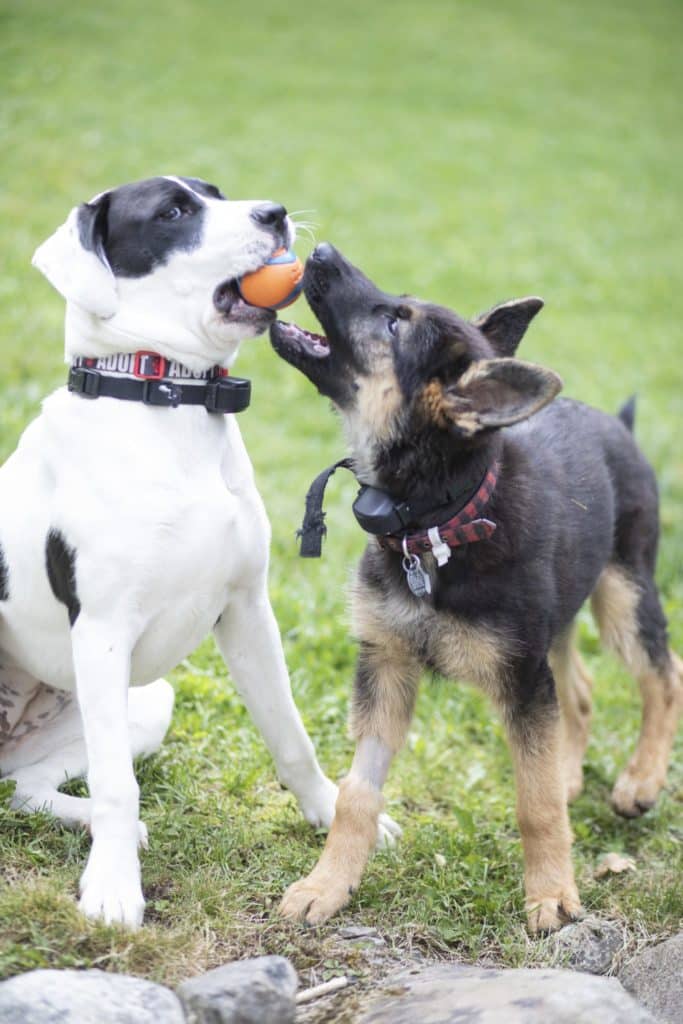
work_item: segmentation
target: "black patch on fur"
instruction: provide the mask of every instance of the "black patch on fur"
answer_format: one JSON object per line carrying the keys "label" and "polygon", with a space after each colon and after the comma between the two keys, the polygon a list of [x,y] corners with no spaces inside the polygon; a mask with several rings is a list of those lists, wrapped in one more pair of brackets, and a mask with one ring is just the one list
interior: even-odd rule
{"label": "black patch on fur", "polygon": [[0,546],[0,601],[6,601],[9,597],[9,570],[1,544]]}
{"label": "black patch on fur", "polygon": [[183,176],[179,179],[184,182],[201,195],[211,198],[225,200],[226,197],[217,186],[206,182],[201,179]]}
{"label": "black patch on fur", "polygon": [[81,608],[76,589],[76,580],[75,567],[76,551],[68,545],[60,531],[51,529],[47,535],[46,544],[46,569],[50,585],[56,599],[67,607],[71,627],[75,624]]}
{"label": "black patch on fur", "polygon": [[[119,277],[140,277],[148,275],[156,268],[166,263],[175,251],[191,251],[199,245],[202,239],[205,205],[200,198],[179,182],[159,177],[121,186],[103,195],[93,203],[80,206],[78,216],[79,237],[84,247],[93,252]],[[185,179],[194,192],[214,198],[222,198],[216,188],[196,179]],[[174,208],[180,212],[178,216],[171,215]]]}
{"label": "black patch on fur", "polygon": [[108,265],[105,244],[107,233],[107,219],[109,207],[110,193],[106,193],[93,203],[82,204],[79,208],[77,222],[80,243],[86,250],[94,252],[100,261]]}

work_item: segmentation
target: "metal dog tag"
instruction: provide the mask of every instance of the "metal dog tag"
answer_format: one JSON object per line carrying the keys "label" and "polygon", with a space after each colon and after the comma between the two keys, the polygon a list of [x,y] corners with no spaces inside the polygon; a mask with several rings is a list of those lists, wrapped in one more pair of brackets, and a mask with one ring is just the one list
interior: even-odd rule
{"label": "metal dog tag", "polygon": [[427,572],[423,569],[418,555],[411,554],[403,558],[403,567],[409,588],[414,595],[419,598],[425,597],[431,593],[431,581]]}

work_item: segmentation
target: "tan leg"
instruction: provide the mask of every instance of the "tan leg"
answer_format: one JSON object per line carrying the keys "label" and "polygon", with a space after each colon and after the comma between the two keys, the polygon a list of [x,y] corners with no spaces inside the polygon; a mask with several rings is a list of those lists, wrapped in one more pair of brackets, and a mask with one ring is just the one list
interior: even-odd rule
{"label": "tan leg", "polygon": [[302,920],[309,924],[321,924],[346,905],[359,885],[366,865],[377,839],[378,819],[383,806],[381,790],[393,756],[403,743],[412,714],[420,666],[400,639],[394,638],[390,644],[362,644],[359,657],[352,715],[352,729],[358,741],[351,772],[340,784],[334,819],[318,864],[308,876],[288,887],[279,909],[285,917]]}
{"label": "tan leg", "polygon": [[618,778],[612,793],[612,803],[615,810],[624,817],[636,817],[653,807],[661,790],[665,784],[671,751],[683,705],[683,662],[674,652],[670,652],[670,663],[663,669],[650,669],[644,672],[638,680],[643,703],[641,730],[636,750],[627,765]]}
{"label": "tan leg", "polygon": [[368,860],[376,842],[378,818],[383,806],[383,799],[378,789],[368,782],[351,774],[340,783],[334,819],[321,856],[316,866],[308,876],[288,887],[280,906],[280,912],[286,917],[305,920],[308,924],[317,925],[327,920],[347,903],[359,885]]}
{"label": "tan leg", "polygon": [[566,792],[562,764],[562,740],[559,716],[548,710],[543,718],[537,716],[533,727],[524,732],[510,728],[510,743],[515,768],[517,791],[517,814],[524,852],[525,870],[525,903],[529,929],[532,933],[553,931],[581,914],[582,910],[575,882],[571,857],[572,838],[566,803]]}
{"label": "tan leg", "polygon": [[[648,577],[637,583],[622,569],[611,565],[601,574],[592,599],[593,611],[599,626],[603,642],[617,653],[638,681],[643,703],[642,724],[636,751],[617,780],[612,795],[612,803],[617,813],[627,817],[639,816],[653,806],[666,780],[668,765],[679,718],[683,709],[683,661],[666,647],[666,626],[654,585]],[[657,628],[649,624],[650,648],[646,649],[638,614],[644,603]]]}
{"label": "tan leg", "polygon": [[583,759],[588,741],[592,707],[592,681],[582,661],[575,643],[575,629],[571,629],[556,639],[549,654],[549,661],[554,675],[561,712],[561,722],[563,762],[568,802],[573,801],[580,793],[583,787]]}

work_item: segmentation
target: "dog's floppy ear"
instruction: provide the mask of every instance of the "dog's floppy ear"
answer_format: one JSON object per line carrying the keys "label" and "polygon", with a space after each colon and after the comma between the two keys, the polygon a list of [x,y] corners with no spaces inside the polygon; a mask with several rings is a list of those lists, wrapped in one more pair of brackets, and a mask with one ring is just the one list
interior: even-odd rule
{"label": "dog's floppy ear", "polygon": [[71,211],[66,221],[34,253],[32,264],[41,271],[66,300],[103,319],[112,317],[116,313],[119,303],[115,278],[107,259],[105,248],[109,194],[105,193],[89,203],[85,203]]}
{"label": "dog's floppy ear", "polygon": [[499,358],[476,361],[470,366],[455,384],[446,387],[435,379],[426,387],[424,397],[429,415],[439,426],[453,428],[460,434],[470,437],[483,430],[505,427],[529,417],[551,401],[561,389],[562,382],[559,376],[549,369],[513,358]]}
{"label": "dog's floppy ear", "polygon": [[506,357],[514,354],[532,319],[543,308],[544,302],[538,297],[532,296],[513,300],[500,304],[475,318],[472,322],[488,338],[498,355]]}

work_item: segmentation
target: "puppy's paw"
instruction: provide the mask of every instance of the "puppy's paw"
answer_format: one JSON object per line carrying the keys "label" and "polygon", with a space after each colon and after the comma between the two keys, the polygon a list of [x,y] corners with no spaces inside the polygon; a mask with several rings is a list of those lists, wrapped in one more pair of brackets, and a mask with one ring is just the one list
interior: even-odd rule
{"label": "puppy's paw", "polygon": [[627,768],[619,776],[612,792],[611,800],[612,806],[616,813],[627,818],[634,818],[640,816],[653,807],[657,800],[662,784],[658,776],[650,775],[640,776],[632,772]]}
{"label": "puppy's paw", "polygon": [[376,849],[380,850],[393,847],[402,834],[402,828],[390,817],[386,814],[382,813],[379,817],[378,823]]}
{"label": "puppy's paw", "polygon": [[323,878],[314,871],[308,876],[294,883],[287,889],[279,906],[279,913],[290,920],[299,921],[311,926],[320,925],[326,921],[349,902],[354,890],[347,882],[341,879],[333,880],[328,877]]}
{"label": "puppy's paw", "polygon": [[135,847],[126,842],[114,840],[95,840],[87,864],[80,881],[81,896],[78,909],[87,917],[101,920],[106,924],[120,924],[131,929],[137,929],[142,923],[145,903],[142,892],[139,863]]}
{"label": "puppy's paw", "polygon": [[533,935],[545,934],[556,931],[572,921],[580,919],[584,914],[576,888],[572,886],[559,894],[526,901],[527,920],[529,932]]}

